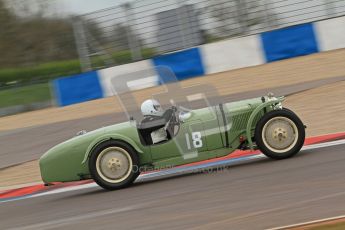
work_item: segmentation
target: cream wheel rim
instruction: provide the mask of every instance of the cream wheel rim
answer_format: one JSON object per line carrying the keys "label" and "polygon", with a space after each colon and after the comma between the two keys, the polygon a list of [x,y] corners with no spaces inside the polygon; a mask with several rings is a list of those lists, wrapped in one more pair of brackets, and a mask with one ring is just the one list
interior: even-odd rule
{"label": "cream wheel rim", "polygon": [[96,162],[96,168],[98,173],[102,179],[110,183],[119,183],[125,180],[130,175],[133,165],[131,157],[129,153],[125,150],[119,147],[111,147],[103,150],[98,156]]}
{"label": "cream wheel rim", "polygon": [[262,135],[263,141],[266,147],[270,150],[274,152],[280,153],[284,153],[292,149],[296,145],[299,135],[297,127],[295,123],[291,119],[284,117],[275,117],[266,122],[262,130]]}

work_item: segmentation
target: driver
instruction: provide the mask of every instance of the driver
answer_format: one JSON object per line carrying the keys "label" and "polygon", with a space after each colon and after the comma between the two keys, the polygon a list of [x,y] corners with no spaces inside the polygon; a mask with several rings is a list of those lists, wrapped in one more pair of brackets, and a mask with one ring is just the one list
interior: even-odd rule
{"label": "driver", "polygon": [[158,121],[159,120],[165,120],[165,124],[163,127],[159,126],[161,128],[153,129],[151,132],[151,137],[153,144],[168,140],[167,130],[168,124],[169,122],[165,119],[166,115],[165,111],[162,108],[159,102],[153,99],[149,99],[149,100],[144,101],[141,106],[141,111],[144,118],[142,122],[142,123]]}

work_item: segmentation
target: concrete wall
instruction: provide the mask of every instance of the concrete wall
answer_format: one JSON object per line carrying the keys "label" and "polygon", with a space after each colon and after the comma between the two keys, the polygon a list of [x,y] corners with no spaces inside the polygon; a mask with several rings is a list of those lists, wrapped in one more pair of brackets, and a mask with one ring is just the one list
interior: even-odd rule
{"label": "concrete wall", "polygon": [[327,20],[316,22],[314,23],[316,31],[316,36],[318,40],[319,47],[321,51],[326,51],[343,48],[345,47],[345,17],[338,17],[340,18],[335,18]]}
{"label": "concrete wall", "polygon": [[252,36],[244,37],[222,41],[201,46],[201,50],[204,63],[207,74],[210,74],[220,72],[251,66],[259,65],[266,63],[262,52],[261,51],[261,41],[259,35],[254,35]]}

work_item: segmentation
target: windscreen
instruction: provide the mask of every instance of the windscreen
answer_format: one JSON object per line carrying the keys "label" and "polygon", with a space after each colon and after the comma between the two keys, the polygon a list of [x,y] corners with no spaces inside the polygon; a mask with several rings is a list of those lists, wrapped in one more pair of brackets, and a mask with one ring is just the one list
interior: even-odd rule
{"label": "windscreen", "polygon": [[195,109],[208,107],[214,105],[215,98],[217,98],[217,90],[213,87],[209,85],[203,84],[182,84],[174,72],[169,67],[161,66],[157,67],[148,69],[144,69],[120,74],[115,74],[110,80],[111,88],[113,95],[115,95],[123,111],[129,120],[135,120],[140,121],[143,117],[140,110],[141,105],[145,100],[152,99],[158,100],[164,110],[165,110],[173,106],[178,107],[187,111]]}

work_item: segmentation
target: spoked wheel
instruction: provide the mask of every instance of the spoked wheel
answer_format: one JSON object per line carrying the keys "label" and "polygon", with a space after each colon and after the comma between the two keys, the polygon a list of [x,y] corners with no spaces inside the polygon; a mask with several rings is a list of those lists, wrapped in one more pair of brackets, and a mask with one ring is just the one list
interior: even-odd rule
{"label": "spoked wheel", "polygon": [[305,129],[303,124],[301,120],[291,111],[287,109],[279,110],[272,111],[264,115],[258,123],[255,132],[255,136],[256,142],[260,150],[266,155],[271,158],[276,159],[283,159],[291,157],[298,153],[302,147],[305,139]]}
{"label": "spoked wheel", "polygon": [[137,155],[135,151],[132,147],[125,143],[117,141],[108,141],[103,143],[96,147],[92,153],[90,158],[89,163],[90,172],[92,177],[98,185],[108,190],[113,190],[123,188],[129,186],[139,175],[138,159]]}

